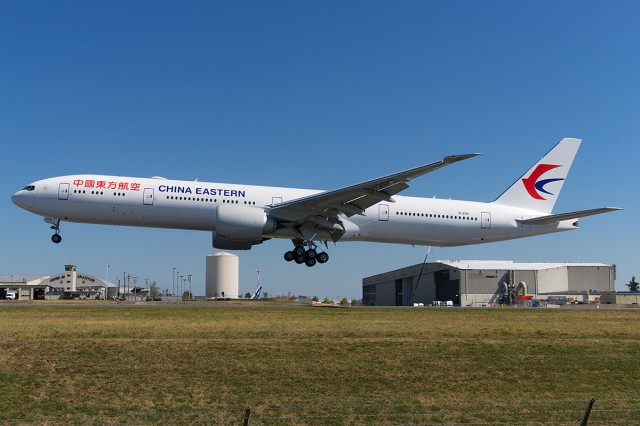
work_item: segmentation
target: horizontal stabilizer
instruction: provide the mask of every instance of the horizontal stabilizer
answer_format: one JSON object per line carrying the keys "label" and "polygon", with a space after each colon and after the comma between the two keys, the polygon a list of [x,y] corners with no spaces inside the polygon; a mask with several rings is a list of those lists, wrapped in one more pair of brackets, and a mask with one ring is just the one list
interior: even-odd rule
{"label": "horizontal stabilizer", "polygon": [[566,213],[548,215],[529,219],[517,219],[518,222],[525,225],[544,225],[561,222],[562,221],[575,219],[588,216],[620,210],[624,210],[623,208],[608,207],[604,208],[600,208]]}

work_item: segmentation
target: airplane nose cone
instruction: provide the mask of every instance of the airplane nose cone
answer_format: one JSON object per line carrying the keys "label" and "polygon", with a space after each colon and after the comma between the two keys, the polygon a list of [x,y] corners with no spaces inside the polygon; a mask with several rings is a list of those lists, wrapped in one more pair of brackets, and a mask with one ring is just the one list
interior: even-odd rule
{"label": "airplane nose cone", "polygon": [[24,194],[21,194],[22,191],[17,191],[11,198],[12,202],[16,205],[22,208],[26,208],[26,202]]}
{"label": "airplane nose cone", "polygon": [[19,201],[19,197],[18,193],[15,193],[11,198],[12,202],[16,205],[20,206]]}

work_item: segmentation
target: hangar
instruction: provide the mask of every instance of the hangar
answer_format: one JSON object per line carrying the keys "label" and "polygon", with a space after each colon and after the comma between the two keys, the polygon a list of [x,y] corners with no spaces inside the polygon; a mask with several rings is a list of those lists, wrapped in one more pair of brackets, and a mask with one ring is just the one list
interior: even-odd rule
{"label": "hangar", "polygon": [[66,298],[91,299],[106,299],[117,295],[119,289],[114,284],[91,275],[77,272],[75,265],[65,265],[65,271],[51,276],[26,277],[20,276],[0,276],[0,299],[29,300],[61,299]]}
{"label": "hangar", "polygon": [[605,304],[631,305],[640,305],[640,292],[628,292],[621,292],[611,293],[603,295],[602,299],[602,303]]}
{"label": "hangar", "polygon": [[409,306],[422,303],[426,305],[449,301],[458,306],[482,306],[545,299],[549,301],[573,299],[580,301],[594,301],[602,294],[615,291],[615,266],[599,263],[519,263],[510,261],[458,260],[441,260],[412,266],[363,278],[363,303],[367,305],[388,306]]}

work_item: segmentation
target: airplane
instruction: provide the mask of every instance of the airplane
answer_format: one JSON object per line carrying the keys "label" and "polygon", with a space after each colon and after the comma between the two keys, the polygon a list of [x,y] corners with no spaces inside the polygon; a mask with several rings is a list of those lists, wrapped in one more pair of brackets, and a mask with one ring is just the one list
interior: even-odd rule
{"label": "airplane", "polygon": [[295,247],[284,254],[285,260],[310,266],[329,261],[328,252],[319,250],[318,242],[328,248],[328,242],[361,241],[447,247],[487,243],[578,229],[578,218],[624,209],[609,207],[554,214],[552,210],[580,145],[581,139],[564,138],[493,202],[481,202],[402,196],[396,195],[408,188],[412,179],[479,154],[452,155],[435,162],[331,191],[175,180],[159,177],[147,178],[84,174],[48,178],[31,183],[12,196],[13,203],[28,211],[42,216],[55,232],[51,238],[56,244],[61,242],[60,225],[62,221],[85,223],[211,231],[213,248],[228,250],[247,250],[272,238],[290,239]]}

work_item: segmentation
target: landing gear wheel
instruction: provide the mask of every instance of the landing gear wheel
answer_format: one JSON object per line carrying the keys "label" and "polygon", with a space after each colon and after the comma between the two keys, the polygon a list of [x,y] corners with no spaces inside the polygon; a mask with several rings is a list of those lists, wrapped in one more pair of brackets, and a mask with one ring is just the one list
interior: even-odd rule
{"label": "landing gear wheel", "polygon": [[284,255],[285,261],[295,261],[298,265],[303,263],[310,267],[314,266],[318,263],[324,263],[328,261],[328,253],[318,253],[316,244],[312,240],[296,239],[292,240],[294,244],[293,251],[287,251]]}
{"label": "landing gear wheel", "polygon": [[52,235],[51,239],[53,243],[58,244],[62,241],[62,237],[58,234],[53,234],[55,235]]}
{"label": "landing gear wheel", "polygon": [[327,262],[329,260],[329,256],[326,252],[322,252],[317,255],[317,261],[322,264]]}

